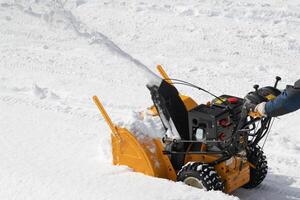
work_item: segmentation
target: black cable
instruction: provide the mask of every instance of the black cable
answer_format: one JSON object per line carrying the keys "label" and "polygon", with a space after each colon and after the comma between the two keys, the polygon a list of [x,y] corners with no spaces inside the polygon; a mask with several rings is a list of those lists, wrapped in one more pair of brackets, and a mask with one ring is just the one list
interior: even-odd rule
{"label": "black cable", "polygon": [[270,125],[270,127],[267,133],[266,140],[265,138],[264,142],[262,146],[262,150],[263,149],[269,135],[270,131],[271,127],[272,129],[273,123],[275,119],[273,119]]}
{"label": "black cable", "polygon": [[[182,85],[185,85],[190,86],[203,91],[204,92],[205,92],[215,97],[216,98],[217,98],[221,101],[225,103],[226,102],[214,94],[205,89],[193,84],[189,82],[178,79],[164,79],[166,80],[170,80],[174,83],[172,84],[180,84],[181,81],[181,83]],[[174,81],[179,81],[179,83],[175,83]],[[182,83],[185,83],[185,84],[182,84]]]}
{"label": "black cable", "polygon": [[225,101],[216,95],[212,93],[205,89],[193,84],[186,81],[185,81],[178,79],[163,79],[167,81],[169,80],[172,81],[172,84],[175,84],[189,86],[195,88],[204,92],[211,95],[212,96],[216,98],[222,102],[222,103],[226,104],[228,109],[231,111],[232,109],[230,107],[229,103]]}
{"label": "black cable", "polygon": [[251,145],[257,145],[260,140],[266,135],[269,130],[270,126],[271,118],[267,118],[263,120],[262,121],[261,128],[257,131],[257,135],[253,142],[252,141]]}

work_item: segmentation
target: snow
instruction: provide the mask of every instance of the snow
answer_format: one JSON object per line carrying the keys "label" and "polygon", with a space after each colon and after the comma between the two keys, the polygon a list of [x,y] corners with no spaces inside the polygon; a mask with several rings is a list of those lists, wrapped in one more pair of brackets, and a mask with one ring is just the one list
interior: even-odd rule
{"label": "snow", "polygon": [[165,131],[161,122],[160,118],[157,116],[153,117],[146,109],[146,111],[140,112],[133,112],[120,121],[115,123],[120,127],[122,127],[126,128],[132,133],[139,139],[142,141],[145,137],[156,138],[161,138],[165,135]]}
{"label": "snow", "polygon": [[[152,104],[149,92],[145,85],[151,81],[157,84],[155,65],[162,64],[170,77],[190,81],[216,94],[230,94],[243,97],[257,83],[262,86],[273,84],[275,75],[279,75],[284,79],[279,84],[281,89],[299,79],[300,69],[300,3],[296,0],[285,1],[269,0],[228,0],[224,1],[206,0],[125,1],[111,0],[100,1],[90,0],[50,1],[19,0],[0,0],[0,7],[0,161],[0,199],[215,199],[272,199],[276,200],[289,199],[300,199],[300,178],[298,174],[300,166],[300,138],[299,111],[276,119],[272,130],[264,148],[269,164],[269,173],[263,184],[254,190],[239,189],[230,196],[219,192],[206,192],[170,181],[146,176],[133,172],[125,166],[111,166],[110,131],[90,98],[94,95],[98,95],[114,122],[121,122],[125,125],[153,135],[160,135],[161,131],[158,119],[139,118],[138,112],[148,107]],[[207,102],[211,97],[196,90],[178,86],[180,91],[191,96],[198,102]]]}

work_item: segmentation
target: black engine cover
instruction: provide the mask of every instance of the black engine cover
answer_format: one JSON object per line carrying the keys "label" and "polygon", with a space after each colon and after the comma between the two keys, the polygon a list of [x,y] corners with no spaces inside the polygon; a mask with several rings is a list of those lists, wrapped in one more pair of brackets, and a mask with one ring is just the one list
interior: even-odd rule
{"label": "black engine cover", "polygon": [[[217,142],[221,148],[226,146],[230,144],[230,140],[235,128],[239,121],[239,115],[241,111],[243,103],[243,99],[227,95],[223,95],[218,98],[212,101],[211,105],[206,105],[202,104],[193,109],[189,113],[189,130],[190,138],[193,138],[195,140],[199,140],[197,133],[202,132],[203,139],[199,139],[208,144],[215,145]],[[202,130],[196,130],[200,128]]]}

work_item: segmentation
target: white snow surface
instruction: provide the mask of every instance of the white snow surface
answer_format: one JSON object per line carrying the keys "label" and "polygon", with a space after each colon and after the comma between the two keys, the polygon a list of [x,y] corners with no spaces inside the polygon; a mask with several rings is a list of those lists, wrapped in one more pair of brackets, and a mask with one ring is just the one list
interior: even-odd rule
{"label": "white snow surface", "polygon": [[[150,177],[135,173],[125,166],[112,166],[111,159],[110,131],[90,97],[97,94],[115,123],[122,121],[134,129],[151,134],[161,134],[160,120],[140,119],[137,113],[152,104],[149,92],[145,85],[149,82],[140,67],[147,66],[156,74],[155,65],[161,63],[171,77],[189,81],[217,94],[230,94],[243,97],[252,89],[252,85],[257,83],[262,86],[273,84],[275,75],[282,76],[281,89],[299,79],[300,71],[300,2],[296,0],[285,1],[277,0],[167,0],[163,1],[153,0],[120,1],[116,0],[57,0],[53,1],[27,0],[0,0],[0,178],[0,199],[151,199],[190,199],[205,200],[232,199],[253,200],[272,199],[277,200],[300,199],[300,136],[299,111],[276,119],[274,126],[264,147],[268,159],[269,171],[265,181],[254,190],[239,189],[230,196],[219,192],[207,192],[167,180]],[[211,97],[193,89],[184,87],[178,87],[181,93],[191,95],[198,103],[210,101]]]}

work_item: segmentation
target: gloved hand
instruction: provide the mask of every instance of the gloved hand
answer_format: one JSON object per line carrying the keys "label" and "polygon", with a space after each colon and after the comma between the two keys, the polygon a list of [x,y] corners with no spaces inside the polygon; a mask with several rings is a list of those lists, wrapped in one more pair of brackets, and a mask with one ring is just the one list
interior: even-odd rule
{"label": "gloved hand", "polygon": [[256,104],[249,102],[246,101],[244,105],[246,109],[249,113],[249,115],[255,118],[260,117],[258,118],[265,117],[266,115],[265,110],[265,106],[266,102],[261,102],[263,103]]}
{"label": "gloved hand", "polygon": [[261,117],[262,116],[266,117],[267,116],[265,110],[265,108],[266,102],[262,102],[262,103],[257,104],[255,108],[254,107],[254,112],[258,113]]}

